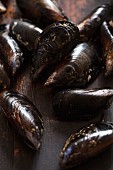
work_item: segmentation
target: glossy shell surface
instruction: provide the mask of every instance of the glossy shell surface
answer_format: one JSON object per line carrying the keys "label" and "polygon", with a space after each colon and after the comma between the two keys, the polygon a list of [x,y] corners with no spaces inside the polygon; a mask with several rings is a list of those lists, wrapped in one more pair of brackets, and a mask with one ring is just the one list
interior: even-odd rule
{"label": "glossy shell surface", "polygon": [[101,68],[101,60],[97,51],[94,46],[86,43],[82,43],[78,45],[74,48],[74,49],[70,55],[70,58],[66,64],[57,68],[47,80],[45,84],[46,86],[57,87],[81,87],[86,85],[93,79],[97,76]]}
{"label": "glossy shell surface", "polygon": [[104,122],[98,122],[100,123],[91,124],[79,130],[70,136],[64,145],[64,146],[60,155],[60,166],[65,169],[76,166],[76,165],[80,164],[85,161],[98,154],[106,149],[111,145],[113,144],[113,125],[112,123]]}
{"label": "glossy shell surface", "polygon": [[2,3],[0,0],[0,14],[2,14],[6,12],[6,8]]}
{"label": "glossy shell surface", "polygon": [[9,72],[10,70],[10,72],[13,77],[20,69],[23,63],[23,53],[20,48],[16,42],[13,38],[9,36],[7,32],[1,32],[0,35],[0,57],[3,62],[6,66],[6,68]]}
{"label": "glossy shell surface", "polygon": [[63,12],[61,8],[59,6],[56,1],[52,0],[16,0],[19,8],[22,12],[26,18],[30,19],[39,24],[44,28],[53,23],[58,21],[65,20],[68,18],[66,17],[65,17]]}
{"label": "glossy shell surface", "polygon": [[40,39],[40,34],[42,33],[42,29],[41,29],[29,22],[20,20],[15,20],[11,22],[9,30],[10,35],[25,49],[30,50],[28,51],[33,51],[37,49]]}
{"label": "glossy shell surface", "polygon": [[17,92],[7,91],[5,91],[0,94],[0,100],[1,106],[5,114],[9,121],[14,127],[16,130],[16,132],[18,132],[28,146],[35,150],[36,150],[40,147],[41,143],[41,140],[43,132],[43,122],[42,117],[38,110],[32,102],[25,96]]}
{"label": "glossy shell surface", "polygon": [[102,24],[101,31],[101,42],[103,49],[103,57],[104,73],[106,77],[108,77],[112,75],[113,75],[113,29],[112,25],[111,27],[109,23],[105,22]]}
{"label": "glossy shell surface", "polygon": [[33,79],[37,79],[42,73],[44,71],[52,64],[57,63],[55,62],[60,62],[61,59],[65,58],[70,51],[76,46],[79,40],[79,31],[77,27],[73,24],[71,22],[65,21],[60,21],[62,22],[57,22],[51,25],[45,29],[41,35],[40,42],[37,50],[37,54],[33,61],[33,65],[32,74]]}
{"label": "glossy shell surface", "polygon": [[68,120],[69,119],[74,119],[72,118],[79,119],[86,119],[92,117],[98,112],[103,109],[104,109],[109,100],[113,95],[113,90],[111,89],[96,89],[84,90],[80,89],[76,90],[71,90],[71,89],[69,90],[64,90],[56,94],[54,98],[52,103],[54,111],[58,117],[63,118]]}
{"label": "glossy shell surface", "polygon": [[107,4],[103,4],[105,5],[102,5],[93,10],[93,12],[92,12],[79,24],[78,25],[79,31],[80,29],[81,40],[84,41],[94,40],[98,35],[100,29],[103,22],[107,20],[111,20],[112,14],[113,16],[112,5]]}

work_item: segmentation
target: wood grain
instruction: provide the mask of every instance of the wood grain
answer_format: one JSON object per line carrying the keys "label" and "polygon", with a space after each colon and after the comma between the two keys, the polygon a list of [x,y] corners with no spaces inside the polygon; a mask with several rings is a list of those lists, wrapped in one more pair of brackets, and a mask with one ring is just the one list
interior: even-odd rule
{"label": "wood grain", "polygon": [[[52,89],[45,88],[42,82],[32,83],[30,73],[30,63],[26,65],[17,78],[12,81],[11,89],[16,90],[24,94],[30,98],[37,107],[43,116],[44,120],[44,128],[45,130],[42,142],[42,146],[38,152],[34,152],[25,145],[18,135],[10,125],[1,110],[0,115],[0,170],[55,170],[59,170],[59,166],[58,162],[59,158],[59,154],[63,145],[65,141],[71,133],[89,123],[90,122],[82,122],[78,121],[70,122],[64,122],[59,120],[54,114],[52,109],[51,102],[53,97],[56,92]],[[73,22],[77,23],[81,20],[90,12],[96,7],[106,2],[106,0],[58,0],[65,12]],[[82,170],[113,170],[113,146],[110,149],[87,162],[80,166],[73,169]],[[0,23],[9,23],[13,18],[21,18],[21,14],[18,10],[18,16],[15,12],[15,7],[12,5],[16,2],[13,0],[6,0],[6,4],[8,8],[7,14],[6,14],[0,18]],[[99,87],[113,87],[113,80],[109,79],[110,80],[105,80],[102,73],[90,86],[94,88]],[[113,108],[113,103],[110,108],[111,109],[105,110],[105,119],[108,120],[113,121],[113,116],[112,112]],[[12,7],[14,7],[13,15],[12,12],[10,16],[11,17],[7,17]],[[91,121],[92,122],[98,121],[100,118],[99,116]],[[111,1],[108,0],[107,3]]]}

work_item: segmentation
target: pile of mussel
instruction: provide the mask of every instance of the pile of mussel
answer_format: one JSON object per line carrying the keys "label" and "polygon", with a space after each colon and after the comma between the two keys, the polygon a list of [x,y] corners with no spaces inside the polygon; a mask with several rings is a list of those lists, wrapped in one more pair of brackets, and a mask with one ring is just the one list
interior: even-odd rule
{"label": "pile of mussel", "polygon": [[[45,87],[57,89],[58,93],[54,97],[52,103],[53,109],[55,113],[60,119],[67,120],[87,120],[92,119],[103,110],[112,96],[113,98],[113,89],[108,88],[102,89],[84,89],[87,85],[95,79],[103,68],[105,78],[109,77],[113,75],[113,21],[112,23],[113,12],[111,4],[105,4],[100,6],[95,9],[81,22],[77,25],[72,23],[55,0],[16,0],[17,5],[22,14],[22,18],[13,20],[9,23],[5,25],[0,25],[0,92],[0,103],[5,115],[30,148],[37,150],[40,147],[44,130],[43,125],[43,118],[34,104],[24,95],[10,90],[11,81],[19,74],[27,55],[24,55],[28,53],[32,56],[32,64],[31,76],[32,82],[36,83],[43,77],[45,77],[48,71],[52,72],[47,78],[44,84]],[[72,134],[65,143],[60,155],[60,165],[62,169],[73,167],[94,156],[104,150],[113,143],[113,123],[101,121],[87,126]],[[0,0],[0,12],[2,16],[7,10]]]}

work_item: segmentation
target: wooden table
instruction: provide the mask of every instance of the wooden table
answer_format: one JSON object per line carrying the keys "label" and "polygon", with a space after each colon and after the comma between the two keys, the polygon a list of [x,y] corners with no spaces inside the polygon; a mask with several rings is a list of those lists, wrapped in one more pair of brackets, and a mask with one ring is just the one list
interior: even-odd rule
{"label": "wooden table", "polygon": [[[33,102],[37,107],[43,116],[44,122],[44,128],[45,130],[42,142],[42,146],[38,152],[35,152],[30,149],[22,142],[20,138],[10,125],[7,120],[2,111],[1,110],[0,117],[0,170],[56,170],[60,170],[58,162],[59,158],[59,154],[62,148],[65,141],[71,133],[89,123],[88,121],[82,122],[79,121],[69,122],[60,121],[54,114],[51,106],[51,102],[55,92],[54,90],[43,87],[43,83],[38,83],[33,84],[29,75],[30,71],[29,67],[26,64],[26,68],[24,68],[19,76],[13,82],[11,86],[13,90],[17,90],[22,93],[28,96]],[[84,17],[96,7],[106,2],[106,0],[59,0],[60,4],[72,21],[76,23],[83,19]],[[113,146],[111,148],[83,164],[73,169],[82,170],[113,170]],[[91,85],[92,88],[101,87],[99,88],[106,87],[113,87],[113,78],[105,80],[102,72],[97,79]],[[113,108],[113,103],[110,108],[104,111],[105,115],[105,119],[108,120],[113,121],[113,116],[112,112]],[[97,117],[90,122],[94,122],[100,119],[100,117]],[[107,3],[111,2],[108,0]]]}

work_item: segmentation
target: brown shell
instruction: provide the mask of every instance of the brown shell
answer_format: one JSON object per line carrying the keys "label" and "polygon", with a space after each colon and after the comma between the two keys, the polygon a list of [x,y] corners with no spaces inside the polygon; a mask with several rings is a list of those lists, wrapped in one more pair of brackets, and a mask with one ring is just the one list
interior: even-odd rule
{"label": "brown shell", "polygon": [[16,42],[13,38],[9,36],[7,32],[1,32],[0,35],[0,57],[5,65],[6,68],[11,74],[13,76],[18,72],[21,67],[23,63],[23,53],[20,48]]}
{"label": "brown shell", "polygon": [[42,32],[42,30],[38,27],[27,21],[19,20],[15,20],[11,22],[9,30],[9,33],[18,43],[20,45],[25,49],[30,50],[28,51],[33,51],[37,49],[40,39],[40,35]]}
{"label": "brown shell", "polygon": [[95,156],[103,151],[113,144],[113,124],[108,122],[101,122],[99,123],[91,124],[79,130],[70,136],[65,143],[60,155],[60,165],[63,169],[67,169],[71,167],[75,167],[75,166],[84,162],[94,156]]}
{"label": "brown shell", "polygon": [[23,14],[24,16],[25,17],[32,20],[36,23],[37,23],[43,27],[41,28],[44,28],[55,22],[65,20],[68,18],[66,17],[65,17],[63,12],[62,10],[57,3],[53,0],[16,0],[19,8]]}
{"label": "brown shell", "polygon": [[82,87],[86,85],[94,79],[98,74],[101,69],[101,61],[99,57],[99,55],[96,49],[93,45],[86,43],[82,43],[78,45],[77,45],[71,53],[69,58],[66,64],[62,65],[63,66],[58,66],[56,70],[54,70],[54,71],[47,80],[45,84],[46,86],[55,87],[61,87],[65,88],[70,87]]}
{"label": "brown shell", "polygon": [[111,20],[112,14],[113,16],[113,12],[112,8],[113,9],[112,5],[107,4],[103,4],[105,5],[102,5],[93,10],[85,19],[78,24],[78,27],[80,31],[81,39],[82,42],[87,41],[93,40],[93,42],[96,37],[97,37],[102,24],[104,21]]}
{"label": "brown shell", "polygon": [[10,84],[10,79],[7,72],[6,71],[6,70],[3,63],[1,59],[0,60],[0,92],[9,88]]}
{"label": "brown shell", "polygon": [[35,105],[25,96],[24,95],[19,93],[20,92],[5,91],[0,94],[0,102],[3,110],[5,114],[9,121],[16,130],[16,132],[20,134],[20,135],[28,146],[32,147],[31,148],[36,150],[39,149],[39,148],[41,144],[41,140],[43,132],[43,122],[42,117]]}
{"label": "brown shell", "polygon": [[73,24],[71,22],[65,21],[59,21],[61,22],[57,22],[49,26],[45,29],[41,35],[40,42],[37,50],[37,54],[33,61],[33,63],[32,76],[34,80],[38,78],[42,73],[44,71],[52,64],[61,61],[61,59],[65,58],[68,53],[76,46],[79,41],[79,31],[77,27]]}
{"label": "brown shell", "polygon": [[113,95],[113,90],[111,89],[94,89],[84,90],[80,89],[76,90],[69,89],[71,90],[65,90],[61,91],[54,96],[52,103],[53,108],[56,115],[60,118],[62,118],[68,120],[79,119],[83,119],[88,120],[86,119],[92,118],[97,114],[99,114],[99,110],[100,111],[105,108],[108,103],[108,102]]}
{"label": "brown shell", "polygon": [[113,75],[113,27],[110,26],[109,23],[105,22],[102,24],[101,31],[101,42],[103,50],[103,59],[104,71],[105,77],[107,77]]}

